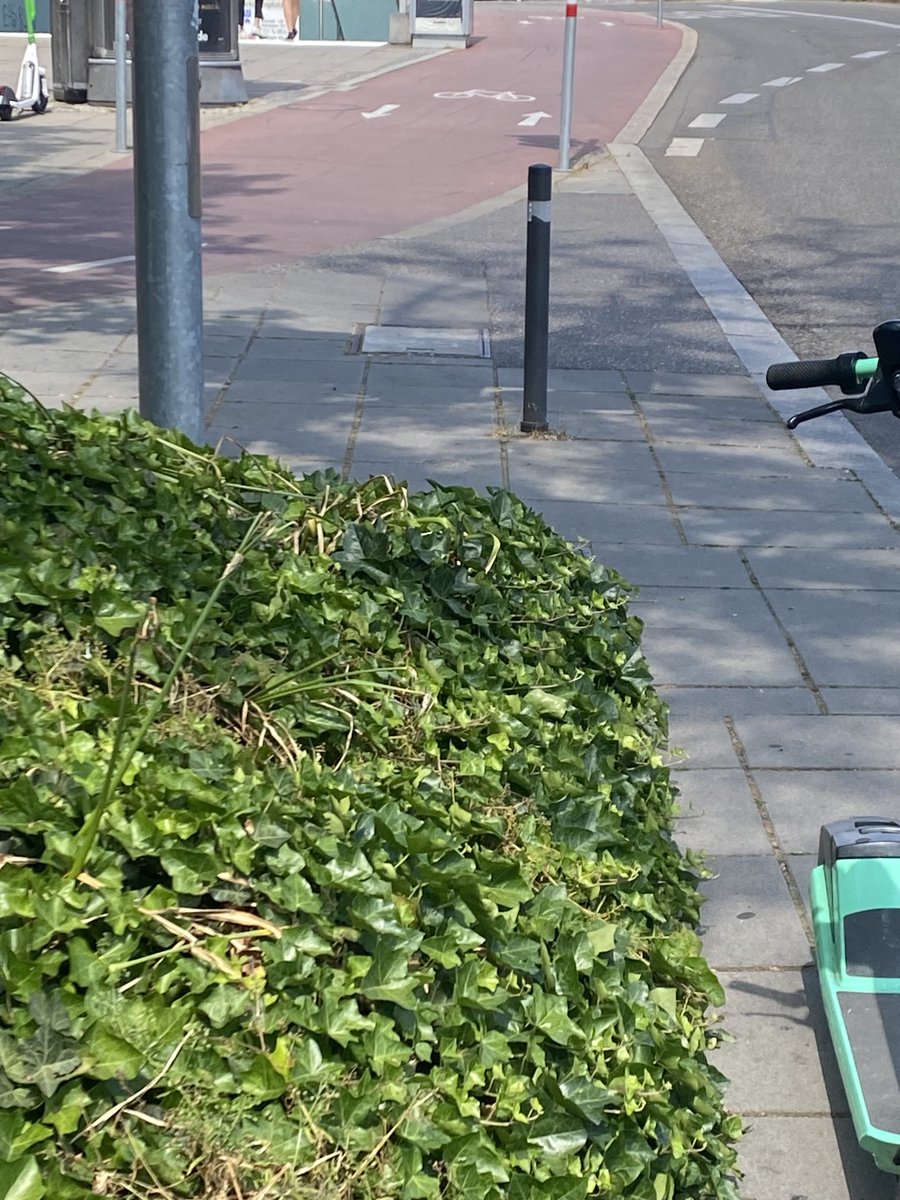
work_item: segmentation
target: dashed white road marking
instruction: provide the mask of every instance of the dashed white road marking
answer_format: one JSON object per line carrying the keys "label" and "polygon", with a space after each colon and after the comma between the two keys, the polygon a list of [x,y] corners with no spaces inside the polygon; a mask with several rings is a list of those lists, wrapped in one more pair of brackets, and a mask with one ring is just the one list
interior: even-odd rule
{"label": "dashed white road marking", "polygon": [[781,88],[789,86],[797,82],[800,82],[802,77],[793,77],[783,76],[763,83],[762,86]]}
{"label": "dashed white road marking", "polygon": [[723,113],[701,113],[693,120],[688,125],[689,128],[715,128],[724,120],[727,114]]}
{"label": "dashed white road marking", "polygon": [[869,59],[885,55],[890,52],[886,50],[870,50],[872,51],[863,52],[852,55],[853,59]]}
{"label": "dashed white road marking", "polygon": [[[135,261],[136,256],[133,254],[100,260],[96,260],[43,268],[43,273],[50,273],[67,274],[110,265],[116,265]],[[208,247],[208,242],[201,242],[201,249]]]}
{"label": "dashed white road marking", "polygon": [[746,103],[753,99],[758,98],[759,93],[736,93],[726,98],[722,99],[719,103],[724,104],[731,104],[738,105]]}
{"label": "dashed white road marking", "polygon": [[699,154],[705,139],[701,138],[674,137],[665,151],[665,156],[695,157]]}
{"label": "dashed white road marking", "polygon": [[833,63],[829,62],[807,69],[807,73],[822,73],[829,72],[835,69],[842,67],[845,63]]}
{"label": "dashed white road marking", "polygon": [[45,268],[43,270],[48,273],[67,274],[99,267],[135,261],[135,255],[128,255],[99,260],[90,261]]}

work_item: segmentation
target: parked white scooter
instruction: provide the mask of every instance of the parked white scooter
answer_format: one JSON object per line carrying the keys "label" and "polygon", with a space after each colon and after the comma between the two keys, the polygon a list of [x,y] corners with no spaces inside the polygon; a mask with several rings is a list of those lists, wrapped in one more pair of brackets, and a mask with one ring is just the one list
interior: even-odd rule
{"label": "parked white scooter", "polygon": [[20,68],[16,90],[8,86],[0,86],[0,121],[10,121],[14,113],[29,110],[37,114],[43,113],[47,107],[48,95],[45,70],[40,66],[34,32],[35,0],[24,0],[24,5],[28,37],[28,41]]}

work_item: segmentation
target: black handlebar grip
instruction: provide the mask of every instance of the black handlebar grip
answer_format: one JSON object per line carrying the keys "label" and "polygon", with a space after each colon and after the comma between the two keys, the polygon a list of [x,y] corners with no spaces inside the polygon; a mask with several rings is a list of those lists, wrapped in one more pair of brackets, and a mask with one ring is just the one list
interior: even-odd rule
{"label": "black handlebar grip", "polygon": [[772,390],[784,390],[808,388],[818,386],[840,386],[844,380],[844,372],[843,365],[837,357],[832,359],[809,360],[772,364],[766,372],[766,384]]}

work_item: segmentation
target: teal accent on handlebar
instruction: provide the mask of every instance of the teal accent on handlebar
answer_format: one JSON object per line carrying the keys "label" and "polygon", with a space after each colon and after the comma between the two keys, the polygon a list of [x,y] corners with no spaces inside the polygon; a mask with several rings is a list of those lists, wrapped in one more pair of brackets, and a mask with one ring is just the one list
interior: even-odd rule
{"label": "teal accent on handlebar", "polygon": [[861,382],[874,376],[878,370],[879,362],[879,358],[860,358],[853,364],[854,370],[857,380]]}

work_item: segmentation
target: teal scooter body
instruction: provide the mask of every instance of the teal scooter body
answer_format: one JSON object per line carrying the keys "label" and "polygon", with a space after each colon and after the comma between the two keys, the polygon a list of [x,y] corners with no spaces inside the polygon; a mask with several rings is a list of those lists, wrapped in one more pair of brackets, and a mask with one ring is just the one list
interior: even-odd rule
{"label": "teal scooter body", "polygon": [[811,876],[810,895],[821,988],[829,1028],[858,1141],[883,1171],[900,1176],[900,822],[887,818],[856,818],[829,823],[821,828],[818,863]]}
{"label": "teal scooter body", "polygon": [[[900,822],[887,818],[853,818],[828,823],[821,828],[818,863],[811,876],[810,895],[820,983],[829,1030],[859,1143],[883,1171],[900,1178]],[[840,410],[865,415],[887,411],[900,418],[900,320],[884,321],[873,330],[875,358],[856,350],[830,359],[793,361],[771,365],[766,374],[766,385],[773,391],[820,387],[839,388],[843,397],[791,415],[785,424],[790,428]]]}

